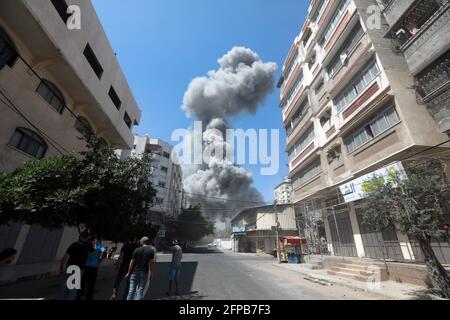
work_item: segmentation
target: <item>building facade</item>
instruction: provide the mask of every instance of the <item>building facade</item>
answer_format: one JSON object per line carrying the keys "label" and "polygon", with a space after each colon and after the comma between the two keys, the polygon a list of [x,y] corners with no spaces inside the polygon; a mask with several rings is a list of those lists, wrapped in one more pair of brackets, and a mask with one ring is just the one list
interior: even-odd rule
{"label": "building facade", "polygon": [[389,26],[389,30],[386,36],[394,40],[396,52],[403,54],[408,65],[409,69],[415,80],[417,100],[419,104],[426,105],[442,132],[450,135],[450,0],[430,0],[424,1],[408,0],[404,1],[394,0],[382,0],[379,5]]}
{"label": "building facade", "polygon": [[137,156],[147,154],[151,156],[152,162],[152,173],[150,181],[157,192],[153,205],[150,209],[151,222],[164,225],[164,221],[176,219],[181,212],[183,198],[182,169],[179,163],[177,154],[173,150],[173,146],[162,140],[157,138],[153,138],[147,136],[135,136],[133,150],[124,150],[118,151],[121,157]]}
{"label": "building facade", "polygon": [[[288,153],[290,177],[293,187],[293,201],[298,209],[307,207],[322,213],[329,249],[333,254],[359,257],[405,259],[416,259],[418,254],[408,237],[394,230],[381,234],[364,224],[361,218],[364,203],[361,199],[346,202],[341,187],[367,174],[396,162],[401,166],[405,159],[422,152],[426,153],[448,151],[448,146],[433,147],[447,141],[448,137],[439,119],[429,112],[418,97],[416,79],[410,72],[411,61],[422,60],[417,55],[415,59],[405,59],[405,55],[398,52],[397,42],[389,37],[394,29],[386,21],[379,6],[381,1],[371,0],[313,0],[309,8],[308,15],[299,35],[295,40],[285,61],[281,78],[278,85],[281,90],[280,104],[284,126],[287,134],[286,149]],[[433,45],[440,48],[435,55],[439,62],[450,42],[432,40]],[[427,63],[420,63],[417,72],[426,67]],[[392,5],[410,1],[391,1]],[[440,11],[447,7],[443,3]]]}
{"label": "building facade", "polygon": [[275,200],[277,204],[287,204],[292,202],[292,186],[291,181],[289,177],[285,177],[283,182],[282,183],[275,187],[274,192]]}
{"label": "building facade", "polygon": [[[70,30],[67,25],[68,17],[66,0],[2,0],[0,4],[0,171],[11,172],[23,165],[27,161],[80,151],[86,147],[79,138],[85,130],[91,130],[108,146],[116,148],[131,148],[133,144],[132,127],[140,122],[141,113],[93,7],[89,0],[69,1],[80,7],[82,15],[81,30]],[[70,229],[50,231],[37,226],[25,226],[18,223],[0,227],[0,248],[13,247],[19,252],[12,266],[2,269],[0,282],[57,271],[57,262],[63,255],[69,244],[78,239],[78,232]]]}
{"label": "building facade", "polygon": [[295,213],[292,205],[271,205],[267,206],[246,209],[242,211],[231,220],[232,230],[232,250],[235,252],[248,252],[252,253],[263,252],[270,254],[277,248],[276,243],[277,238],[274,229],[277,225],[277,217],[279,224],[279,236],[299,236],[298,232]]}

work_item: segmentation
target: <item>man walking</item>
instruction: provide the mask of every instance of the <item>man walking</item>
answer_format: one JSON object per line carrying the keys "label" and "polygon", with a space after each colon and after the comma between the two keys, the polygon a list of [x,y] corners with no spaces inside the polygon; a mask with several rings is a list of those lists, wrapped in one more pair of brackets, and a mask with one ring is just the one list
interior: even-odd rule
{"label": "man walking", "polygon": [[98,237],[94,237],[94,241],[93,246],[96,250],[93,252],[89,252],[87,257],[83,274],[81,282],[81,289],[78,293],[77,299],[79,300],[85,297],[86,300],[93,300],[93,296],[96,282],[98,274],[98,268],[100,263],[105,259],[107,253],[102,239]]}
{"label": "man walking", "polygon": [[168,295],[172,294],[171,293],[172,285],[174,281],[175,283],[175,295],[178,295],[179,289],[179,281],[181,270],[181,264],[182,256],[183,254],[182,249],[177,240],[175,240],[169,250],[172,251],[172,259],[170,272],[169,277],[169,288],[167,294]]}
{"label": "man walking", "polygon": [[156,269],[156,251],[150,243],[150,239],[147,237],[143,237],[140,241],[141,247],[135,250],[132,256],[127,275],[125,277],[130,280],[130,285],[127,300],[142,300],[144,297],[144,292],[148,280],[152,280],[154,277]]}
{"label": "man walking", "polygon": [[69,288],[67,281],[71,274],[67,274],[67,269],[72,266],[77,266],[81,272],[84,268],[88,254],[95,251],[94,246],[87,241],[89,236],[87,232],[82,232],[79,237],[79,241],[74,243],[70,245],[61,261],[60,266],[60,273],[62,277],[62,286],[60,291],[58,295],[58,300],[76,300],[77,296],[77,288]]}
{"label": "man walking", "polygon": [[[110,299],[115,301],[117,298],[117,292],[124,277],[127,273],[134,251],[139,247],[136,239],[128,239],[124,244],[121,249],[119,258],[118,262],[119,268],[116,279],[114,284],[113,293]],[[128,295],[130,282],[129,279],[125,279],[126,281],[126,286],[124,291],[123,300],[126,300]]]}

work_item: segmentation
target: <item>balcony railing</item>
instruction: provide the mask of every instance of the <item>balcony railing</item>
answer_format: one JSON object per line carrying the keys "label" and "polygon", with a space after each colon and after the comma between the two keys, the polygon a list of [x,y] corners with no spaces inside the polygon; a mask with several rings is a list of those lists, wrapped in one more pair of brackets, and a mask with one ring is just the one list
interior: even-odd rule
{"label": "balcony railing", "polygon": [[397,28],[394,29],[392,36],[397,42],[400,50],[404,51],[408,44],[415,40],[416,37],[421,33],[421,29],[425,29],[428,25],[427,22],[431,21],[433,16],[438,13],[448,4],[449,0],[419,0],[400,22]]}
{"label": "balcony railing", "polygon": [[449,88],[450,84],[450,49],[444,55],[423,71],[416,77],[416,88],[419,98],[421,102],[425,102],[431,99],[437,94],[441,93],[442,89]]}
{"label": "balcony railing", "polygon": [[300,115],[292,119],[291,124],[287,129],[286,133],[288,138],[289,137],[290,137],[295,130],[297,125],[303,120],[308,113],[310,109],[309,105],[308,105],[302,109]]}

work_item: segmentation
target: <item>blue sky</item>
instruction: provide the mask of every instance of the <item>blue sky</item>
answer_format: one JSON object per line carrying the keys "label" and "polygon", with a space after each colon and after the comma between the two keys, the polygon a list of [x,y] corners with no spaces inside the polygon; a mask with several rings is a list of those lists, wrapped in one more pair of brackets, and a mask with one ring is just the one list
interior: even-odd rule
{"label": "blue sky", "polygon": [[[256,51],[264,62],[273,61],[279,65],[277,80],[280,75],[282,64],[295,37],[299,32],[306,16],[309,1],[303,0],[127,0],[92,0],[95,7],[136,99],[143,113],[140,126],[135,128],[135,132],[161,138],[169,142],[173,130],[177,128],[188,128],[193,120],[187,118],[181,108],[184,93],[193,77],[206,75],[209,70],[218,68],[217,59],[221,57],[234,46],[244,46]],[[234,128],[276,129],[282,127],[281,111],[278,107],[279,90],[275,89],[255,115],[246,115],[235,118],[231,123]],[[253,173],[255,186],[263,195],[266,201],[273,201],[273,189],[287,173],[287,158],[284,151],[285,141],[285,132],[280,130],[280,170],[277,176],[261,176],[258,166],[247,166]]]}

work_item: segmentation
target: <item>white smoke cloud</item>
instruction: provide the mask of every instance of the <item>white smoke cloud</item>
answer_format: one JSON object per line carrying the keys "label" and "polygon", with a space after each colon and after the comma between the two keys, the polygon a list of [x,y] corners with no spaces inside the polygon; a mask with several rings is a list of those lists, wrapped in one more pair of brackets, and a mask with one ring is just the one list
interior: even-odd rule
{"label": "white smoke cloud", "polygon": [[203,147],[213,150],[224,150],[222,154],[213,151],[202,165],[185,165],[183,169],[184,173],[184,188],[190,197],[191,205],[201,204],[205,212],[211,217],[225,219],[232,216],[244,208],[256,206],[262,203],[262,195],[252,186],[253,182],[252,174],[243,168],[233,164],[226,155],[232,153],[231,147],[224,139],[224,132],[229,128],[228,119],[234,116],[247,113],[254,114],[274,87],[276,64],[271,62],[265,64],[255,52],[247,48],[241,47],[235,47],[217,61],[221,67],[217,70],[209,72],[207,77],[199,77],[192,80],[184,96],[183,103],[183,109],[189,117],[194,117],[203,121],[204,125],[202,137],[203,141]]}

